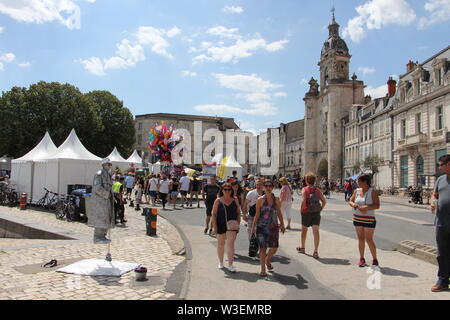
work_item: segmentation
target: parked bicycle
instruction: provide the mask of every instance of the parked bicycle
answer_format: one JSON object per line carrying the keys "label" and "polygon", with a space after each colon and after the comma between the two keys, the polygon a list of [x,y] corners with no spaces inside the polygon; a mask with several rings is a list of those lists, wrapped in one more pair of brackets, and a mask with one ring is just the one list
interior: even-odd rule
{"label": "parked bicycle", "polygon": [[17,205],[19,201],[18,195],[13,185],[5,185],[0,191],[0,204],[2,205],[6,205],[12,207]]}
{"label": "parked bicycle", "polygon": [[77,216],[75,202],[75,196],[69,195],[61,195],[59,200],[56,206],[55,212],[56,218],[61,220],[65,218],[69,221],[76,221],[78,217]]}
{"label": "parked bicycle", "polygon": [[53,212],[55,211],[59,200],[59,195],[56,193],[51,191],[44,187],[44,189],[46,192],[44,196],[36,203],[37,206]]}

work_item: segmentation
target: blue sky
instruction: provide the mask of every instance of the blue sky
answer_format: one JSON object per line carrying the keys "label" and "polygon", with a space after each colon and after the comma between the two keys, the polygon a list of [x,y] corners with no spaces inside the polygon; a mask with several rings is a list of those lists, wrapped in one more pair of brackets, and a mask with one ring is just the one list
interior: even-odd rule
{"label": "blue sky", "polygon": [[39,81],[56,81],[76,85],[83,93],[95,90],[108,90],[121,99],[134,115],[159,112],[222,116],[233,117],[242,129],[253,131],[300,119],[305,115],[303,98],[309,87],[307,83],[311,77],[319,78],[318,63],[323,42],[327,39],[332,5],[336,6],[336,19],[352,56],[351,69],[367,85],[366,92],[376,97],[385,95],[388,76],[404,74],[408,60],[423,61],[449,45],[450,15],[450,0],[351,0],[343,1],[323,0],[311,1],[289,0],[49,0],[0,0],[0,90],[5,91],[14,86],[28,86]]}

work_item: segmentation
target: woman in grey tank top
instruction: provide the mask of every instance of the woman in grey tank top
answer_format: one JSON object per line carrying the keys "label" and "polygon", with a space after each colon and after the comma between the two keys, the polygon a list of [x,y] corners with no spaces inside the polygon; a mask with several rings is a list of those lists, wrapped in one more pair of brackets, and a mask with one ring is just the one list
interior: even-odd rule
{"label": "woman in grey tank top", "polygon": [[353,223],[355,227],[358,239],[360,256],[359,268],[367,265],[364,257],[365,247],[366,241],[368,245],[373,258],[373,262],[372,265],[377,266],[379,265],[376,252],[376,246],[373,239],[375,228],[376,226],[375,211],[380,208],[380,201],[377,193],[371,187],[371,177],[368,175],[361,175],[357,180],[359,188],[355,190],[348,204],[353,208]]}

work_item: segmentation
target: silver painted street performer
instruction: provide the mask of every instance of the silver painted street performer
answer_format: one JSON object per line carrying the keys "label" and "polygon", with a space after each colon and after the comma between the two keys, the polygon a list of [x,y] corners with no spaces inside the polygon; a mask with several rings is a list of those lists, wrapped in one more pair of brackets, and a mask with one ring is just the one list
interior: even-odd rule
{"label": "silver painted street performer", "polygon": [[92,196],[90,202],[90,208],[88,214],[88,226],[95,228],[94,231],[94,243],[107,244],[111,242],[111,240],[106,238],[109,229],[113,229],[115,225],[114,202],[114,198],[112,190],[112,164],[109,158],[102,159],[102,170],[98,171],[94,177],[92,192]]}

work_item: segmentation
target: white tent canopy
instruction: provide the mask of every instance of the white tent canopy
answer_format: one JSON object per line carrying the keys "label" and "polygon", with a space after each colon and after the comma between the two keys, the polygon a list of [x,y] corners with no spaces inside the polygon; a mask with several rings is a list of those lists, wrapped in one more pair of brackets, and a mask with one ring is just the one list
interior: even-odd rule
{"label": "white tent canopy", "polygon": [[33,202],[37,201],[45,194],[44,187],[54,192],[62,194],[66,194],[68,185],[73,184],[92,185],[94,176],[101,168],[101,159],[87,150],[80,141],[73,129],[68,137],[60,147],[53,153],[41,160],[35,162],[33,193]]}
{"label": "white tent canopy", "polygon": [[20,158],[13,160],[11,166],[11,180],[12,184],[16,185],[16,190],[19,194],[24,192],[27,193],[29,198],[32,196],[32,191],[34,168],[34,161],[40,160],[45,158],[51,154],[56,152],[57,148],[53,142],[48,132],[46,132],[44,136],[40,142],[30,151],[27,154]]}
{"label": "white tent canopy", "polygon": [[232,171],[237,171],[237,176],[239,180],[242,180],[243,169],[241,165],[235,160],[233,155],[228,155],[230,156],[225,157],[225,161],[223,164],[222,161],[224,159],[223,154],[218,154],[210,161],[212,162],[216,162],[217,168],[217,174],[219,177],[219,172],[221,168],[222,164],[223,166],[224,164],[225,168],[223,176],[223,179],[227,179],[227,178],[232,176]]}
{"label": "white tent canopy", "polygon": [[56,152],[57,148],[55,144],[53,142],[48,132],[46,132],[43,138],[35,148],[34,148],[25,155],[23,157],[13,160],[16,161],[33,161],[43,159],[47,157],[49,155],[55,152]]}
{"label": "white tent canopy", "polygon": [[143,166],[142,165],[142,159],[137,152],[137,150],[134,150],[134,151],[130,157],[126,160],[130,163],[133,163],[137,165],[137,167]]}
{"label": "white tent canopy", "polygon": [[117,166],[123,172],[124,172],[129,168],[130,164],[127,160],[123,158],[119,152],[116,147],[115,147],[111,154],[107,157],[112,161],[113,165],[113,169],[115,169]]}
{"label": "white tent canopy", "polygon": [[75,130],[73,128],[68,137],[59,148],[55,152],[44,158],[45,159],[67,159],[90,160],[96,160],[100,161],[102,159],[88,151],[80,141],[76,134]]}

